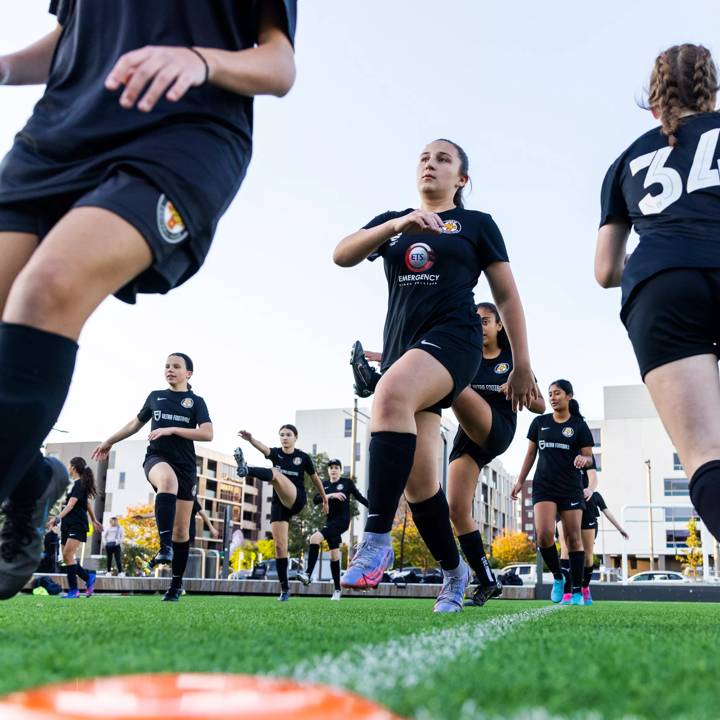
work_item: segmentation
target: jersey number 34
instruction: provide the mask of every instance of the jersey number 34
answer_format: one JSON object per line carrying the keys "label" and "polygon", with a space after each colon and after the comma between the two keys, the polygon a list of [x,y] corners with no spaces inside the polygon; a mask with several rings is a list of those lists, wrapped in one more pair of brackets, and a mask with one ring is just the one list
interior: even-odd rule
{"label": "jersey number 34", "polygon": [[[678,171],[665,165],[674,148],[669,146],[659,150],[640,156],[630,162],[630,172],[634,176],[643,169],[648,169],[643,186],[646,189],[655,184],[661,185],[662,191],[656,195],[648,193],[639,201],[638,206],[643,215],[658,214],[680,198],[683,191],[683,180]],[[720,171],[712,167],[719,135],[720,127],[703,133],[700,137],[687,181],[687,193],[711,186],[720,186]]]}

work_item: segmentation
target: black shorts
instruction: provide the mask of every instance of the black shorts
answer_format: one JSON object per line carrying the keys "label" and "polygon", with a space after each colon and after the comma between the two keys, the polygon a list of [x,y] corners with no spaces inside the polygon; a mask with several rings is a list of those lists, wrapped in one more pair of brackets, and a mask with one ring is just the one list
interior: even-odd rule
{"label": "black shorts", "polygon": [[142,175],[115,169],[98,186],[27,201],[0,203],[0,232],[18,232],[35,234],[41,242],[57,222],[72,209],[79,207],[98,207],[112,212],[127,221],[141,234],[152,251],[154,264],[115,293],[118,299],[134,304],[136,293],[165,293],[182,283],[194,274],[202,263],[209,241],[191,237],[181,217],[166,195]]}
{"label": "black shorts", "polygon": [[450,463],[463,455],[468,455],[477,463],[479,470],[488,465],[491,461],[505,452],[514,438],[516,429],[516,421],[499,412],[491,405],[492,421],[490,432],[482,447],[469,438],[461,426],[455,436],[449,459]]}
{"label": "black shorts", "polygon": [[77,523],[68,524],[63,522],[61,525],[61,544],[64,545],[68,539],[78,540],[81,543],[85,543],[87,539],[88,526],[86,523],[84,526]]}
{"label": "black shorts", "polygon": [[583,513],[581,521],[581,530],[595,530],[596,535],[597,537],[598,525],[598,517],[596,509],[593,503],[587,502],[586,507]]}
{"label": "black shorts", "polygon": [[533,505],[542,502],[554,502],[557,506],[558,511],[579,510],[585,510],[586,506],[582,491],[578,494],[574,495],[561,494],[556,492],[551,489],[537,488],[535,482],[533,483],[532,500]]}
{"label": "black shorts", "polygon": [[480,344],[476,346],[472,342],[472,338],[468,336],[468,332],[450,325],[442,325],[432,329],[423,335],[422,339],[407,349],[420,349],[430,354],[444,366],[451,376],[453,381],[453,389],[449,394],[436,403],[423,410],[440,414],[442,409],[449,408],[462,391],[471,383],[479,370],[482,359],[482,332],[479,333]]}
{"label": "black shorts", "polygon": [[194,501],[197,493],[197,470],[195,466],[180,465],[171,461],[166,458],[156,454],[146,455],[143,465],[143,469],[149,483],[149,473],[154,466],[160,463],[167,463],[175,473],[178,483],[177,500]]}
{"label": "black shorts", "polygon": [[621,316],[632,344],[643,378],[651,370],[674,361],[702,354],[718,354],[720,335],[720,269],[673,269],[656,274],[636,287],[624,307]]}
{"label": "black shorts", "polygon": [[307,498],[305,488],[296,485],[297,492],[296,499],[291,508],[285,507],[281,502],[276,492],[273,491],[271,506],[271,522],[283,521],[289,523],[293,516],[297,515],[305,506],[307,502]]}
{"label": "black shorts", "polygon": [[330,523],[324,526],[319,532],[322,534],[331,550],[338,549],[341,543],[342,534],[347,530],[349,526],[344,526],[340,524]]}

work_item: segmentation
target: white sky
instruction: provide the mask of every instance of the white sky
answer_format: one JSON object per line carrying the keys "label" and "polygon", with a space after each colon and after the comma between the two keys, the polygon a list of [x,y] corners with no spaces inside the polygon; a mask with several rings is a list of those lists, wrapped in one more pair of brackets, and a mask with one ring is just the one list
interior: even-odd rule
{"label": "white sky", "polygon": [[[558,376],[572,380],[584,413],[590,418],[602,416],[602,386],[640,382],[634,358],[619,317],[619,292],[599,289],[592,274],[601,181],[610,162],[653,122],[637,105],[657,52],[676,42],[702,42],[712,50],[718,2],[654,0],[607,0],[603,3],[553,2],[488,3],[477,0],[369,0],[352,4],[335,0],[300,1],[297,47],[298,80],[289,97],[257,100],[254,160],[240,193],[221,223],[207,262],[195,279],[166,296],[143,296],[134,308],[109,298],[85,327],[73,386],[58,425],[70,435],[51,434],[51,440],[104,438],[130,419],[151,389],[162,386],[166,353],[183,350],[195,360],[194,389],[207,400],[217,431],[212,447],[232,451],[238,427],[272,443],[279,424],[293,420],[296,409],[348,406],[352,401],[349,348],[357,337],[369,348],[380,348],[387,292],[381,263],[341,270],[331,263],[331,251],[340,238],[383,210],[417,206],[414,178],[415,160],[425,143],[441,135],[458,141],[469,154],[474,188],[467,206],[491,213],[504,234],[527,315],[533,366],[543,389]],[[46,0],[19,3],[1,0],[4,21],[0,27],[0,53],[29,44],[52,27]],[[42,88],[0,88],[0,152],[7,150]],[[529,415],[520,419],[516,441],[503,459],[510,471],[520,470]],[[478,300],[489,297],[483,280],[476,293]]]}

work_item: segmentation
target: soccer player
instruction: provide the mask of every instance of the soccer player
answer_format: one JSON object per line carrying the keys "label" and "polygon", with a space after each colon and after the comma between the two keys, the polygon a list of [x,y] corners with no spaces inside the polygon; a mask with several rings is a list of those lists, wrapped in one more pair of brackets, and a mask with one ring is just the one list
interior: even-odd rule
{"label": "soccer player", "polygon": [[583,605],[582,586],[584,554],[581,536],[581,518],[585,505],[582,478],[578,470],[591,466],[593,441],[592,434],[582,416],[570,382],[566,380],[557,380],[549,386],[549,401],[553,412],[534,418],[528,432],[529,445],[520,473],[510,495],[516,501],[520,496],[522,487],[539,454],[538,464],[533,481],[532,495],[537,541],[542,557],[554,578],[551,598],[553,602],[561,602],[564,594],[564,580],[555,541],[556,515],[560,513],[569,552],[571,579],[571,605]]}
{"label": "soccer player", "polygon": [[[604,288],[622,286],[621,317],[630,338],[643,380],[690,480],[690,499],[708,530],[720,540],[720,380],[718,376],[718,358],[720,290],[720,173],[717,168],[720,115],[716,112],[717,70],[710,51],[701,45],[685,44],[668,48],[657,56],[650,78],[648,107],[660,125],[637,138],[609,168],[602,186],[600,223],[595,260],[595,278]],[[631,227],[639,234],[639,244],[630,257],[625,252]]]}
{"label": "soccer player", "polygon": [[24,50],[0,57],[0,83],[14,85],[47,83],[46,90],[0,166],[0,312],[0,501],[10,496],[0,537],[0,598],[10,598],[27,582],[41,557],[46,508],[60,498],[68,479],[60,464],[43,460],[38,450],[62,409],[72,377],[80,331],[97,306],[110,294],[133,303],[138,292],[167,292],[192,276],[204,262],[219,220],[240,187],[251,157],[253,95],[284,95],[294,82],[295,0],[234,1],[158,0],[151,2],[93,2],[89,0],[52,0],[50,8],[59,22],[53,31]]}
{"label": "soccer player", "polygon": [[482,358],[482,325],[474,309],[473,290],[481,273],[485,272],[512,341],[515,366],[508,380],[508,392],[514,407],[528,405],[537,395],[527,348],[524,316],[501,234],[489,214],[464,209],[462,192],[469,179],[467,153],[455,143],[441,138],[428,144],[420,154],[416,173],[421,208],[383,213],[340,241],[334,252],[335,263],[347,268],[367,259],[383,258],[389,291],[389,303],[384,332],[382,378],[377,382],[372,410],[368,492],[369,510],[364,536],[341,582],[344,587],[361,588],[375,587],[394,560],[390,532],[400,497],[404,492],[425,543],[444,571],[444,582],[435,605],[435,612],[459,612],[471,572],[459,555],[451,526],[447,501],[439,486],[436,467],[441,408],[448,408],[476,374]]}
{"label": "soccer player", "polygon": [[[359,491],[352,479],[341,477],[343,463],[338,459],[331,459],[327,466],[329,481],[322,482],[329,505],[329,512],[324,527],[313,534],[309,539],[308,557],[306,571],[299,573],[298,577],[303,584],[309,585],[319,555],[321,543],[326,540],[330,549],[330,564],[334,587],[331,600],[339,601],[341,597],[340,572],[341,554],[339,550],[342,534],[348,530],[351,518],[350,509],[350,498],[354,497],[359,502],[367,507],[369,502]],[[319,504],[323,499],[317,493],[314,498],[314,503]]]}
{"label": "soccer player", "polygon": [[[507,381],[513,367],[513,358],[509,340],[496,305],[487,301],[477,304],[477,312],[482,321],[483,333],[483,356],[481,365],[470,386],[464,390],[454,402],[452,408],[460,424],[449,458],[448,497],[450,516],[464,556],[478,579],[478,586],[464,605],[482,606],[490,599],[501,594],[502,586],[492,572],[472,509],[480,470],[505,452],[514,438],[517,424],[517,414],[506,395]],[[537,414],[545,411],[545,400],[539,396],[530,403],[528,409]]]}
{"label": "soccer player", "polygon": [[93,593],[97,573],[85,569],[77,560],[76,553],[80,545],[86,542],[88,529],[88,517],[89,515],[96,531],[102,532],[103,528],[95,517],[90,501],[97,493],[93,472],[83,457],[75,457],[70,460],[68,471],[73,484],[67,495],[64,507],[57,516],[48,520],[47,525],[48,530],[59,522],[61,526],[61,550],[68,582],[68,591],[63,597],[67,599],[77,599],[79,595],[77,580],[78,575],[86,585],[86,596],[90,597]]}
{"label": "soccer player", "polygon": [[150,567],[160,564],[172,564],[172,583],[163,597],[163,601],[178,601],[182,593],[182,579],[186,568],[190,544],[189,526],[197,489],[197,469],[194,442],[213,440],[213,427],[204,399],[193,392],[189,380],[195,368],[190,357],[183,353],[173,353],[166,360],[165,375],[169,388],[150,392],[137,416],[93,451],[93,459],[107,459],[113,445],[137,433],[151,419],[151,431],[148,437],[149,442],[143,466],[147,479],[156,491],[155,514],[161,548],[150,563]]}
{"label": "soccer player", "polygon": [[273,489],[271,505],[271,531],[275,544],[276,564],[281,591],[278,601],[285,602],[289,600],[288,565],[288,534],[290,520],[303,509],[307,501],[304,479],[306,474],[310,476],[317,489],[325,513],[329,512],[328,501],[323,484],[315,469],[313,462],[308,454],[296,448],[298,429],[293,424],[284,424],[279,431],[280,447],[270,448],[252,436],[249,431],[241,430],[238,434],[247,441],[273,463],[274,467],[268,468],[247,465],[240,447],[235,450],[238,477],[251,476],[272,484]]}

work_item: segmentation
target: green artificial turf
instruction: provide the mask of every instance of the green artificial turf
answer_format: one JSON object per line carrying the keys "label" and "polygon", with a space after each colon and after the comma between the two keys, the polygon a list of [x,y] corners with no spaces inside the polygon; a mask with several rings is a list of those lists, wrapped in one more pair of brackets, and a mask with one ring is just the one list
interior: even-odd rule
{"label": "green artificial turf", "polygon": [[[162,603],[158,596],[104,597],[66,601],[51,597],[25,596],[0,604],[0,693],[71,678],[140,672],[187,671],[298,674],[311,680],[339,682],[372,696],[403,716],[423,718],[522,718],[532,710],[549,717],[642,718],[718,718],[716,647],[720,646],[718,611],[714,604],[686,603],[597,603],[591,608],[566,607],[525,620],[525,613],[549,605],[541,602],[499,601],[452,616],[433,616],[431,600],[344,599],[334,604],[323,598],[295,598],[283,605],[274,598],[185,596],[178,604]],[[416,636],[433,634],[432,649],[423,651]],[[381,644],[367,658],[359,649],[370,643]],[[341,670],[330,673],[336,657]],[[512,627],[503,627],[511,616]]]}

